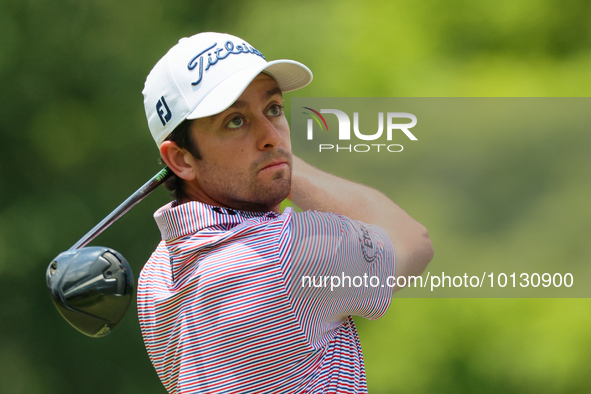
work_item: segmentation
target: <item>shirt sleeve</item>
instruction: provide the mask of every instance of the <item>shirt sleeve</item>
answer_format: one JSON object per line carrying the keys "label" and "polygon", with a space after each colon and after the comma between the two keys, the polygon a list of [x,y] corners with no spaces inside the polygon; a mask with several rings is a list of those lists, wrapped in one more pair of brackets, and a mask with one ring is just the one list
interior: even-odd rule
{"label": "shirt sleeve", "polygon": [[309,337],[315,341],[321,340],[332,327],[339,325],[351,315],[374,320],[384,315],[390,304],[393,288],[389,284],[395,274],[395,255],[391,241],[386,233],[379,227],[353,220],[341,215],[314,211],[308,211],[291,215],[291,263],[289,267],[288,291],[296,313]]}

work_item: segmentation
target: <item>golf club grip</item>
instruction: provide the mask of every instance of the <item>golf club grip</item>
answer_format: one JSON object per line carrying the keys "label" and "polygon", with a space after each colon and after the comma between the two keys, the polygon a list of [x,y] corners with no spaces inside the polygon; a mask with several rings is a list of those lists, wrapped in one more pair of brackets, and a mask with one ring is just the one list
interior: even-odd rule
{"label": "golf club grip", "polygon": [[155,189],[169,178],[173,173],[167,166],[158,173],[136,191],[100,222],[73,245],[68,251],[73,251],[85,246],[138,203],[150,194]]}

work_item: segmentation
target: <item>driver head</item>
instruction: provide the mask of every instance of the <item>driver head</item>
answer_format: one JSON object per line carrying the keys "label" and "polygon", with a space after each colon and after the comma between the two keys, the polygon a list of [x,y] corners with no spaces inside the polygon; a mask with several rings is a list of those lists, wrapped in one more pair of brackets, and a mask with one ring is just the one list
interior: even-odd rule
{"label": "driver head", "polygon": [[57,256],[49,265],[46,272],[46,279],[53,301],[61,315],[75,328],[86,335],[93,337],[100,337],[108,334],[123,318],[129,306],[133,291],[133,276],[130,265],[121,254],[112,249],[104,247],[86,247],[77,250],[64,252]]}

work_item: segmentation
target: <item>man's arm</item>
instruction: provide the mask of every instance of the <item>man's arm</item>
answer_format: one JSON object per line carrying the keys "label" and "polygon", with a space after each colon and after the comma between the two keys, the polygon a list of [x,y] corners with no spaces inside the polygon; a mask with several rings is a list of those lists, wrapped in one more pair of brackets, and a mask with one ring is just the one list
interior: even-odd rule
{"label": "man's arm", "polygon": [[293,155],[292,188],[291,196],[293,202],[305,210],[315,210],[325,212],[339,213],[352,219],[357,220],[380,227],[387,233],[391,240],[396,254],[396,276],[420,275],[433,257],[434,253],[432,245],[425,227],[416,221],[403,210],[379,191],[323,172],[309,165]]}

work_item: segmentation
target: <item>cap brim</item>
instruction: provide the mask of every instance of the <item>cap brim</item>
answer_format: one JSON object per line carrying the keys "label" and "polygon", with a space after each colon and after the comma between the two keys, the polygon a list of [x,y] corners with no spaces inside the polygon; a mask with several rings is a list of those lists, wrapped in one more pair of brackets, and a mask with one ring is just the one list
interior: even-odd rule
{"label": "cap brim", "polygon": [[304,65],[298,62],[290,60],[276,60],[267,63],[261,66],[254,66],[246,68],[236,72],[227,78],[213,89],[201,102],[194,111],[187,116],[186,119],[197,119],[217,114],[225,110],[229,107],[238,99],[254,78],[262,72],[264,72],[274,78],[282,92],[287,92],[299,89],[309,84],[313,78],[312,72]]}

